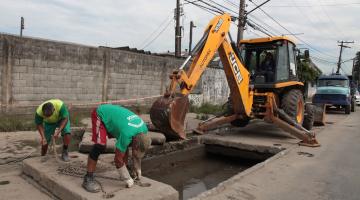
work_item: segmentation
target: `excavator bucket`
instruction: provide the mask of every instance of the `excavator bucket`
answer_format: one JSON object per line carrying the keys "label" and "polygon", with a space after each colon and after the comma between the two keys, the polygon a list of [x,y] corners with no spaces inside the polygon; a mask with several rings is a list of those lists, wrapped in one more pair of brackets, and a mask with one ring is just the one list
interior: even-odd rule
{"label": "excavator bucket", "polygon": [[150,110],[150,117],[152,122],[161,132],[165,134],[166,138],[171,140],[180,139],[186,139],[186,134],[184,128],[185,117],[188,111],[189,107],[189,101],[187,96],[180,96],[175,96],[177,97],[165,96],[161,97],[154,102]]}
{"label": "excavator bucket", "polygon": [[325,124],[326,106],[325,104],[312,104],[314,107],[314,124],[317,125],[324,126]]}

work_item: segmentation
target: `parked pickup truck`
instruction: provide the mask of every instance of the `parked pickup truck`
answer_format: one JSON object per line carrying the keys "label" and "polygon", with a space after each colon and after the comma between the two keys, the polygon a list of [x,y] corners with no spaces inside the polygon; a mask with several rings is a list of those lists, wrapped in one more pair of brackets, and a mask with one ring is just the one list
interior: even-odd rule
{"label": "parked pickup truck", "polygon": [[349,80],[347,76],[339,74],[333,74],[329,75],[323,75],[318,78],[316,94],[313,97],[312,102],[315,104],[326,104],[328,108],[330,106],[334,106],[339,109],[345,109],[345,114],[350,114],[351,110],[353,113],[355,110],[355,100],[352,96],[350,92]]}

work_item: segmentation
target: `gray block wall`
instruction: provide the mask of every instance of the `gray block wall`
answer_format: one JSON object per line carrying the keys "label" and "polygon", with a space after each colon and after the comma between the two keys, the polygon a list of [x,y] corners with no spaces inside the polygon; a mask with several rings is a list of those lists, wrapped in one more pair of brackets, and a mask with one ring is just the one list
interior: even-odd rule
{"label": "gray block wall", "polygon": [[4,44],[3,40],[0,40],[0,96],[1,94],[0,101],[1,104],[2,100],[2,95],[3,97],[2,88],[2,73],[4,66],[3,68],[4,63],[3,56],[3,42]]}
{"label": "gray block wall", "polygon": [[[164,57],[102,47],[93,47],[70,43],[31,38],[20,38],[12,35],[0,34],[0,83],[1,105],[2,111],[28,105],[36,105],[47,99],[59,98],[68,103],[86,103],[113,100],[136,98],[158,95],[162,94],[169,82],[169,75],[172,71],[180,66],[183,60],[170,57]],[[222,69],[209,68],[203,75],[202,79],[199,83],[202,91],[194,96],[201,96],[202,102],[221,103],[227,100],[228,90],[224,73]]]}

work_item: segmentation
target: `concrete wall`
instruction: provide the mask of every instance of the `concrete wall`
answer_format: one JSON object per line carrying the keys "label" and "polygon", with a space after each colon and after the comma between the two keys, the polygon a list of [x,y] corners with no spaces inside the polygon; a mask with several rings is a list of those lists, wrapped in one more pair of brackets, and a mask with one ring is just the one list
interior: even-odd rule
{"label": "concrete wall", "polygon": [[207,102],[215,104],[222,104],[226,102],[229,95],[229,90],[225,75],[223,70],[218,68],[209,68],[202,76],[201,80],[200,80],[199,84],[200,88],[201,86],[200,93],[194,93],[189,95],[189,98],[191,102],[195,105],[200,105]]}
{"label": "concrete wall", "polygon": [[[69,103],[85,103],[112,100],[135,98],[162,94],[169,82],[168,75],[184,61],[170,57],[164,57],[108,48],[86,46],[77,44],[30,38],[20,38],[15,36],[0,34],[0,89],[2,110],[9,107],[14,108],[19,105],[36,105],[45,100],[52,98],[59,98]],[[227,100],[228,90],[223,69],[209,69],[204,73],[200,84],[202,92],[196,96],[201,96],[201,102],[222,103]]]}
{"label": "concrete wall", "polygon": [[0,96],[1,94],[0,99],[0,104],[2,101],[2,95],[3,97],[2,89],[3,85],[2,84],[2,72],[4,67],[2,66],[4,65],[3,62],[4,64],[3,57],[3,40],[0,40]]}

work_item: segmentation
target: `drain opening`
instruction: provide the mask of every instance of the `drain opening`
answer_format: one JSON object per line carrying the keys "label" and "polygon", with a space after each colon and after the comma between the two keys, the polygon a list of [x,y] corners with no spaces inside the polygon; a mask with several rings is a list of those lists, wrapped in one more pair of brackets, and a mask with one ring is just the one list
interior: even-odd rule
{"label": "drain opening", "polygon": [[[189,149],[171,153],[166,155],[157,156],[143,161],[142,168],[144,176],[148,177],[157,181],[170,185],[179,192],[179,199],[182,200],[188,199],[196,196],[201,193],[216,187],[220,183],[245,170],[273,155],[254,155],[254,152],[246,152],[242,154],[237,150],[213,145],[209,146],[199,145],[201,146]],[[221,151],[223,155],[221,155],[215,153]],[[251,160],[247,158],[255,158],[255,160]]]}

